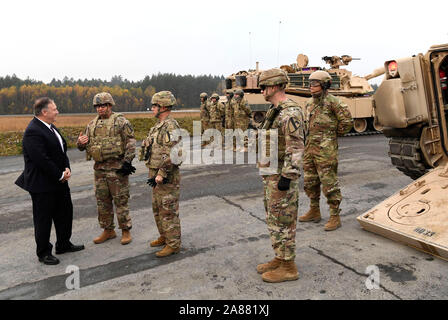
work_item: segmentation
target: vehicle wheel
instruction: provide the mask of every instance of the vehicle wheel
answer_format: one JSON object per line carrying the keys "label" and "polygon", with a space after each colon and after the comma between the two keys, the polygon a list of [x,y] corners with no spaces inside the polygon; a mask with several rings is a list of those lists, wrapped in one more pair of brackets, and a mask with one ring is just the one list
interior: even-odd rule
{"label": "vehicle wheel", "polygon": [[354,128],[355,132],[360,133],[365,132],[367,128],[367,123],[366,119],[362,118],[359,118],[354,120]]}

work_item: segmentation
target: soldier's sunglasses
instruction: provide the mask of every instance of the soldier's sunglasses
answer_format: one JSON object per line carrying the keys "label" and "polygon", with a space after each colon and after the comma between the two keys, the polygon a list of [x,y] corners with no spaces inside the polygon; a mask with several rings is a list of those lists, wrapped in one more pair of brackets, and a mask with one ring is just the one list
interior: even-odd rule
{"label": "soldier's sunglasses", "polygon": [[267,86],[265,85],[260,85],[261,90],[264,91],[266,90]]}
{"label": "soldier's sunglasses", "polygon": [[321,85],[319,81],[315,80],[311,80],[309,83],[309,87],[316,87]]}
{"label": "soldier's sunglasses", "polygon": [[153,106],[161,108],[162,107],[158,104],[154,104],[150,105],[153,107]]}
{"label": "soldier's sunglasses", "polygon": [[105,103],[107,104],[98,104],[94,106],[96,108],[107,107],[111,104]]}

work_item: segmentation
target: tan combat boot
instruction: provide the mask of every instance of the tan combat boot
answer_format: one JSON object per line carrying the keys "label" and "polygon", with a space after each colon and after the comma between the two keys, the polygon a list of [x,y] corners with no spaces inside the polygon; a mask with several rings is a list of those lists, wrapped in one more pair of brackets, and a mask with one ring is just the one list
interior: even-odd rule
{"label": "tan combat boot", "polygon": [[174,249],[168,245],[164,245],[166,246],[161,250],[162,251],[156,252],[156,256],[159,257],[164,257],[169,256],[169,255],[178,253],[180,250],[180,248]]}
{"label": "tan combat boot", "polygon": [[122,236],[121,241],[120,241],[122,245],[124,245],[129,244],[132,240],[132,236],[131,238],[130,231],[128,230],[122,230]]}
{"label": "tan combat boot", "polygon": [[274,259],[267,263],[257,265],[257,272],[260,274],[262,274],[266,272],[271,271],[279,267],[281,263],[282,260],[275,258]]}
{"label": "tan combat boot", "polygon": [[318,207],[311,207],[309,211],[306,214],[299,217],[299,222],[308,222],[312,221],[316,223],[320,222],[321,218],[320,208]]}
{"label": "tan combat boot", "polygon": [[116,237],[116,234],[114,230],[112,229],[104,229],[103,233],[98,237],[93,240],[93,241],[95,244],[99,244],[104,242],[110,239],[112,239]]}
{"label": "tan combat boot", "polygon": [[289,281],[296,280],[299,278],[299,274],[297,268],[297,267],[294,261],[281,261],[281,265],[277,268],[274,270],[263,273],[262,276],[263,281],[267,282],[276,283],[285,281]]}
{"label": "tan combat boot", "polygon": [[150,246],[152,247],[156,247],[160,246],[165,245],[165,237],[161,236],[159,238],[150,242]]}
{"label": "tan combat boot", "polygon": [[324,229],[326,231],[332,231],[340,227],[341,227],[340,215],[330,215],[330,217],[329,221],[325,224]]}

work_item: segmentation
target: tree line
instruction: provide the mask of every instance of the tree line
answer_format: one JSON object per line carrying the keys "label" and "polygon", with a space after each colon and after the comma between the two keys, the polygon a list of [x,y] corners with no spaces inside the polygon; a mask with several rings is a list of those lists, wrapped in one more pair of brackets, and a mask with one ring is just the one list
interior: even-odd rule
{"label": "tree line", "polygon": [[92,112],[92,101],[95,94],[104,91],[109,92],[113,97],[116,104],[115,111],[143,111],[150,107],[151,96],[158,91],[169,90],[174,94],[177,100],[177,108],[190,108],[199,107],[199,96],[201,92],[211,93],[216,92],[222,95],[224,76],[202,75],[198,76],[190,75],[178,75],[170,73],[160,73],[156,75],[148,76],[139,81],[130,81],[120,76],[113,76],[110,81],[98,79],[82,80],[65,77],[61,80],[53,79],[48,83],[27,78],[23,80],[14,75],[10,76],[0,77],[0,114],[29,114],[33,112],[32,105],[38,97],[47,96],[53,99],[62,113],[79,113]]}

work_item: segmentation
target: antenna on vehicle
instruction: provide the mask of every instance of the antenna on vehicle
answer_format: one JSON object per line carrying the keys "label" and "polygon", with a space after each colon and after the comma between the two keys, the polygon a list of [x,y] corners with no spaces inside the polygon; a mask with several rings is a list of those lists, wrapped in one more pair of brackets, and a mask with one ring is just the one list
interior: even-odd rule
{"label": "antenna on vehicle", "polygon": [[278,43],[277,58],[277,65],[279,65],[279,58],[280,42],[280,34],[281,20],[279,21],[278,36]]}
{"label": "antenna on vehicle", "polygon": [[251,36],[251,32],[249,32],[249,61],[250,59],[249,63],[249,66],[252,66],[252,51]]}

